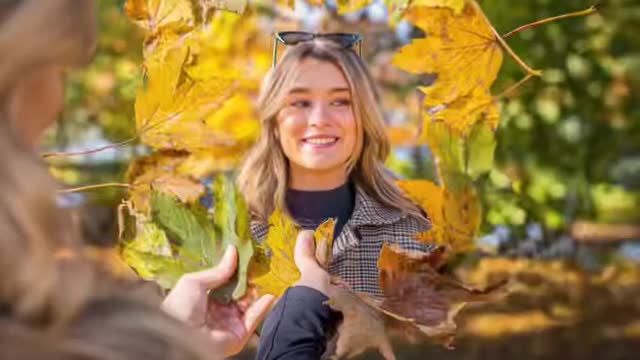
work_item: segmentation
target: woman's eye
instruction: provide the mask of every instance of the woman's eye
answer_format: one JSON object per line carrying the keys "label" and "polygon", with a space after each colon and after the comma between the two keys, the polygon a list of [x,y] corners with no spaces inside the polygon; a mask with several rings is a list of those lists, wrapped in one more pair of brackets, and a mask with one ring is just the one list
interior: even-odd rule
{"label": "woman's eye", "polygon": [[306,100],[296,100],[291,102],[290,101],[290,106],[298,108],[302,108],[309,107],[311,103],[310,101]]}
{"label": "woman's eye", "polygon": [[331,105],[336,106],[349,106],[351,103],[350,99],[336,99],[331,102]]}

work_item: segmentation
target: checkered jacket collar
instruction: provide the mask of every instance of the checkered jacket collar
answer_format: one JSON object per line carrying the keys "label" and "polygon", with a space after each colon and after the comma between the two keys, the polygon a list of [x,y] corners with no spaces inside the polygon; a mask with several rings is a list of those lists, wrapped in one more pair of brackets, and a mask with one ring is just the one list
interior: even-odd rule
{"label": "checkered jacket collar", "polygon": [[[354,208],[352,215],[348,221],[348,224],[355,227],[359,226],[374,225],[383,225],[392,224],[407,216],[407,214],[396,209],[390,208],[384,205],[360,188],[356,188],[356,194]],[[259,241],[263,241],[267,235],[269,225],[258,221],[252,221],[251,226],[253,234]]]}
{"label": "checkered jacket collar", "polygon": [[407,214],[399,210],[387,206],[381,203],[376,199],[368,194],[362,188],[357,188],[354,209],[351,218],[349,219],[349,223],[355,226],[372,225],[379,225],[392,224],[407,216]]}

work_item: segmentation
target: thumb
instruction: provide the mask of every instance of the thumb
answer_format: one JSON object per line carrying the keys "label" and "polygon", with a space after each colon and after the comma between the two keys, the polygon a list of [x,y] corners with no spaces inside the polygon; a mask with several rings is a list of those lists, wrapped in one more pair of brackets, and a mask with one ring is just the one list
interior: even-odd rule
{"label": "thumb", "polygon": [[229,245],[219,263],[215,267],[205,270],[188,274],[183,277],[188,280],[199,285],[207,289],[215,289],[227,283],[231,277],[235,274],[237,266],[238,258],[237,250],[234,246]]}
{"label": "thumb", "polygon": [[314,267],[319,267],[315,257],[315,251],[314,232],[309,230],[305,230],[300,232],[297,237],[294,256],[294,260],[298,268],[302,273],[305,268]]}

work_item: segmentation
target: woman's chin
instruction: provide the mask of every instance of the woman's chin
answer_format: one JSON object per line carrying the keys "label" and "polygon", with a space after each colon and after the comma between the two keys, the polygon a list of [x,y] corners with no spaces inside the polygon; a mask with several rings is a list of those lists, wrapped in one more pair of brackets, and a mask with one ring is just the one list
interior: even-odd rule
{"label": "woman's chin", "polygon": [[300,168],[309,172],[322,173],[327,172],[325,173],[335,172],[344,168],[344,162],[336,162],[334,158],[329,161],[326,159],[310,159],[300,164]]}

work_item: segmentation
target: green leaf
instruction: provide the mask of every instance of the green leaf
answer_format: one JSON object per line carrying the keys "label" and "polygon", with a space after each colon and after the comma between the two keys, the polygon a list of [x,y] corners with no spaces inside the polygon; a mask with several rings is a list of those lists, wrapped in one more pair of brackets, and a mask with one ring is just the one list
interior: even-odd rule
{"label": "green leaf", "polygon": [[169,236],[176,244],[180,253],[185,256],[200,262],[200,265],[204,268],[211,266],[217,262],[215,257],[220,255],[220,248],[215,248],[215,233],[211,225],[206,217],[206,210],[193,206],[191,210],[176,199],[169,195],[157,192],[152,192],[151,201],[152,218]]}
{"label": "green leaf", "polygon": [[429,143],[431,149],[437,159],[436,166],[441,179],[444,186],[448,188],[462,188],[469,182],[465,170],[465,154],[464,141],[461,135],[451,130],[447,123],[440,121],[430,121],[427,128]]}
{"label": "green leaf", "polygon": [[437,157],[436,165],[444,186],[450,189],[459,189],[468,186],[470,182],[492,170],[496,144],[495,135],[490,125],[486,123],[476,123],[471,129],[467,137],[451,129],[448,124],[442,121],[431,121],[427,128],[430,148]]}
{"label": "green leaf", "polygon": [[[215,203],[214,208],[214,217],[216,237],[221,240],[221,245],[224,249],[229,245],[234,245],[238,251],[238,269],[231,284],[236,284],[232,287],[233,291],[231,298],[238,299],[246,293],[248,265],[254,251],[252,236],[250,228],[250,221],[248,209],[241,194],[236,189],[231,179],[224,175],[220,175],[212,185],[213,194]],[[227,297],[219,300],[225,302],[230,299],[227,293]]]}
{"label": "green leaf", "polygon": [[474,180],[492,170],[494,161],[494,155],[496,144],[495,133],[489,124],[479,122],[474,125],[466,141],[466,173]]}
{"label": "green leaf", "polygon": [[154,280],[160,284],[163,288],[172,288],[175,284],[182,274],[198,270],[199,268],[198,264],[184,259],[175,258],[172,253],[171,245],[165,233],[156,225],[152,223],[145,223],[138,226],[136,237],[132,240],[125,243],[122,247],[122,259],[137,272],[140,277],[147,280]]}
{"label": "green leaf", "polygon": [[254,251],[254,246],[250,228],[250,216],[242,196],[235,187],[233,181],[225,175],[219,175],[212,186],[214,201],[212,220],[208,215],[207,210],[198,203],[189,205],[184,204],[170,195],[154,191],[151,195],[151,205],[152,223],[141,216],[136,216],[136,237],[122,245],[123,259],[143,278],[156,281],[166,288],[171,288],[183,274],[210,268],[218,264],[227,246],[232,245],[237,248],[239,257],[237,271],[234,277],[226,286],[211,293],[218,301],[227,302],[240,299],[246,294],[248,265]]}

